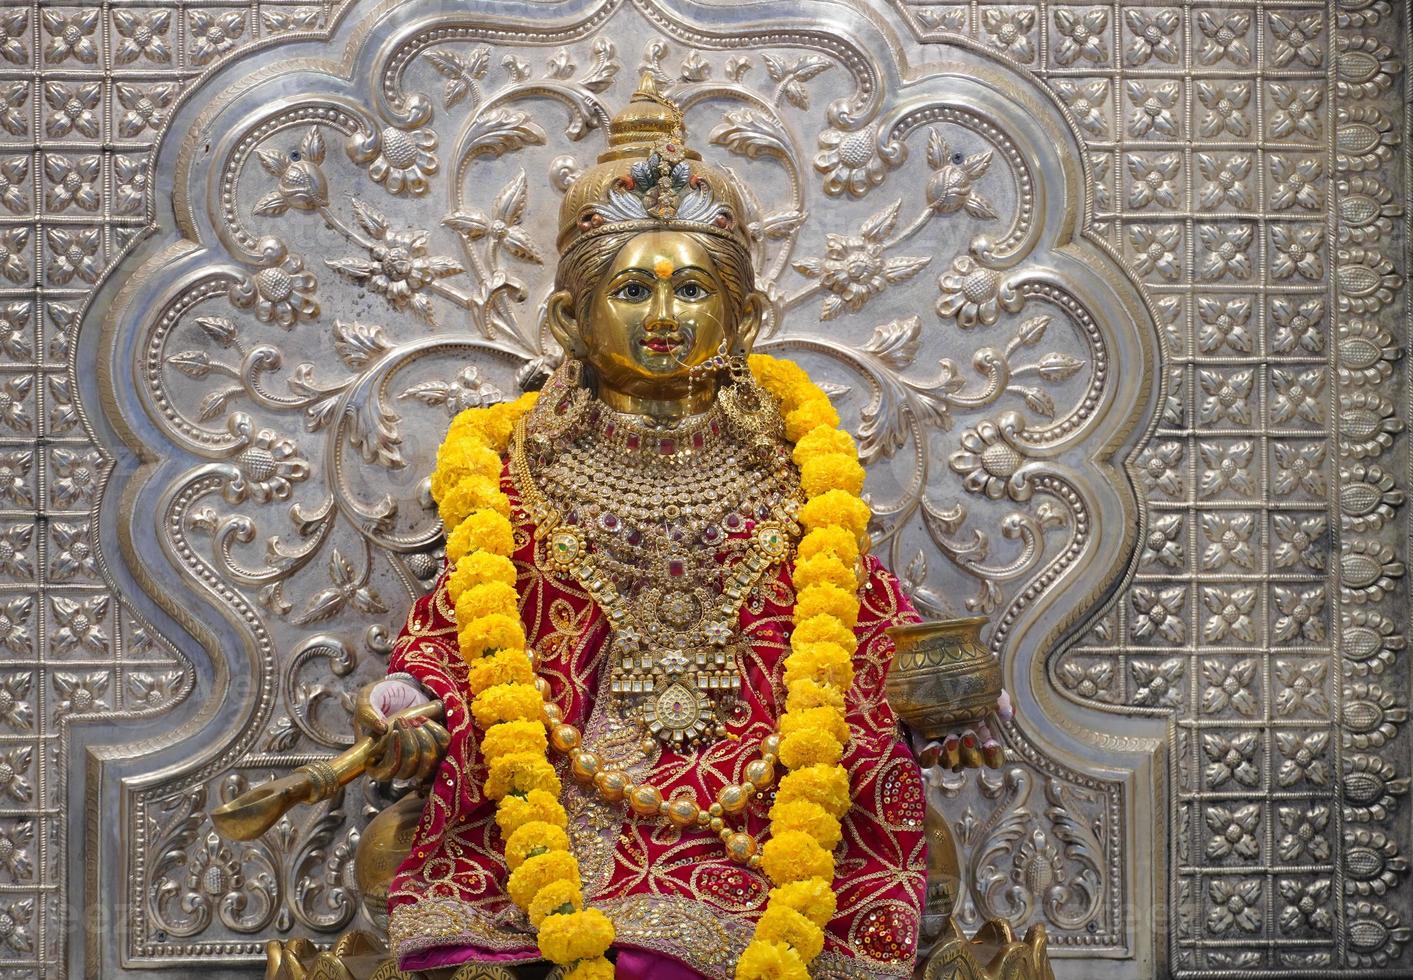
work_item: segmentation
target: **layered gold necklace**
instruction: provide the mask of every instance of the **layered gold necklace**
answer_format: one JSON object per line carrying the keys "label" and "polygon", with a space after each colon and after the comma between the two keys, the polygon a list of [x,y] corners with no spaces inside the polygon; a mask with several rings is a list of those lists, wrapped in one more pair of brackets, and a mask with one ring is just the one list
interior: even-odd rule
{"label": "layered gold necklace", "polygon": [[793,520],[801,502],[798,480],[785,446],[773,454],[750,449],[733,439],[732,424],[717,407],[669,428],[613,411],[595,401],[574,406],[575,420],[554,426],[551,437],[528,438],[522,424],[509,447],[512,474],[536,528],[545,563],[574,578],[602,610],[611,630],[608,688],[628,704],[650,745],[653,739],[678,751],[723,736],[738,702],[744,644],[739,625],[740,608],[762,577],[786,557],[800,530]]}

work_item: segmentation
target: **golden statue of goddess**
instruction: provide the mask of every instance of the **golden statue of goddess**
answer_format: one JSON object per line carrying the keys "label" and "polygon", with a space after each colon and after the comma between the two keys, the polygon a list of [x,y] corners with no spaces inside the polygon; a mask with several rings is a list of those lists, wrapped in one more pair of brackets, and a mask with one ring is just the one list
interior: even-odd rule
{"label": "golden statue of goddess", "polygon": [[[997,692],[952,735],[937,727],[915,757],[884,694],[897,627],[919,619],[893,576],[868,550],[868,510],[856,449],[825,394],[793,363],[750,353],[766,304],[755,286],[742,200],[731,178],[688,148],[680,111],[646,80],[611,126],[607,151],[568,188],[559,217],[557,290],[548,302],[547,324],[567,356],[539,394],[458,415],[439,453],[432,489],[448,533],[446,569],[433,592],[416,603],[391,655],[390,675],[362,691],[356,716],[374,777],[421,780],[426,790],[409,849],[388,888],[389,946],[402,971],[438,977],[477,963],[491,974],[545,961],[569,978],[907,978],[917,966],[920,934],[932,946],[957,887],[950,840],[928,817],[920,760],[950,768],[1000,764],[1001,748],[982,720]],[[1043,966],[1043,936],[1011,951]],[[1001,925],[986,956],[1012,939]]]}

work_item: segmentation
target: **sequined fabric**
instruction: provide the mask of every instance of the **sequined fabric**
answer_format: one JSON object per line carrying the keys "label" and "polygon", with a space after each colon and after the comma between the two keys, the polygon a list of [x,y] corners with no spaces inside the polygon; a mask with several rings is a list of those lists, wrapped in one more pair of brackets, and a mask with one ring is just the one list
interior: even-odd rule
{"label": "sequined fabric", "polygon": [[[470,718],[452,611],[443,580],[414,606],[392,653],[389,670],[409,672],[446,705],[451,744],[432,789],[408,859],[399,870],[390,893],[391,941],[404,969],[445,966],[472,960],[527,961],[538,958],[528,922],[503,893],[507,874],[492,802],[480,793],[485,771]],[[897,737],[895,720],[884,698],[883,683],[893,648],[882,629],[917,617],[892,575],[871,556],[857,631],[856,680],[847,705],[853,735],[845,757],[854,799],[836,855],[838,911],[828,928],[826,951],[811,967],[814,977],[907,977],[911,972],[925,883],[922,783],[915,763]],[[619,946],[662,956],[708,977],[728,977],[765,903],[768,883],[762,874],[729,861],[714,834],[637,817],[578,788],[561,767],[573,841],[589,901],[614,917]],[[608,651],[606,621],[578,584],[537,564],[534,533],[510,478],[501,485],[512,501],[523,622],[555,701],[595,748],[612,756],[616,744],[630,756],[642,733],[598,696]],[[786,566],[759,585],[741,612],[747,644],[741,709],[728,729],[734,737],[682,755],[667,749],[639,763],[642,776],[669,796],[685,787],[706,801],[727,783],[738,783],[783,705],[782,670],[794,596]],[[753,801],[745,816],[744,828],[761,838],[766,832],[773,792]]]}

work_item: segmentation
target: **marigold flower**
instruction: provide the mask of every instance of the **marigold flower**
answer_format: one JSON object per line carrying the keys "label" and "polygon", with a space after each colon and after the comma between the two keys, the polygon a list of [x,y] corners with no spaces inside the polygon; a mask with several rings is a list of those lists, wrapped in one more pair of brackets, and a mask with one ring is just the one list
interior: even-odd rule
{"label": "marigold flower", "polygon": [[472,704],[472,713],[478,727],[485,729],[501,722],[519,720],[537,721],[541,716],[543,699],[538,690],[531,684],[516,683],[496,685],[483,691],[474,698]]}
{"label": "marigold flower", "polygon": [[858,582],[854,567],[846,565],[833,555],[822,554],[806,559],[797,559],[792,572],[793,581],[797,588],[806,588],[812,585],[825,583],[832,584],[847,591],[852,591],[857,588]]}
{"label": "marigold flower", "polygon": [[542,921],[549,915],[564,912],[567,907],[573,911],[577,911],[583,907],[582,889],[578,883],[567,881],[558,881],[547,884],[534,896],[527,913],[533,927],[538,929]]}
{"label": "marigold flower", "polygon": [[809,980],[809,972],[804,962],[795,950],[784,944],[754,938],[745,948],[736,966],[735,980]]}
{"label": "marigold flower", "polygon": [[840,454],[857,461],[857,447],[852,435],[840,428],[833,428],[821,426],[810,431],[797,441],[792,452],[792,458],[798,466],[803,467],[809,460],[823,456]]}
{"label": "marigold flower", "polygon": [[613,924],[604,913],[593,907],[572,913],[548,915],[541,923],[538,935],[540,952],[546,959],[559,964],[567,964],[578,960],[599,957],[611,946],[614,936]]}
{"label": "marigold flower", "polygon": [[466,589],[483,584],[498,582],[514,587],[518,576],[514,563],[504,556],[482,551],[473,551],[457,561],[448,577],[447,588],[454,603]]}
{"label": "marigold flower", "polygon": [[477,439],[444,442],[438,452],[436,464],[430,482],[432,497],[439,501],[447,490],[464,477],[474,476],[499,482],[503,469],[503,460],[498,452]]}
{"label": "marigold flower", "polygon": [[504,850],[507,866],[512,871],[517,868],[534,853],[543,853],[551,851],[566,851],[570,849],[569,840],[565,829],[553,823],[542,821],[532,821],[521,826],[506,840]]}
{"label": "marigold flower", "polygon": [[788,831],[800,831],[808,834],[827,850],[833,850],[842,838],[840,821],[817,804],[806,800],[793,800],[782,803],[777,801],[770,810],[771,830],[773,834]]}
{"label": "marigold flower", "polygon": [[527,752],[518,752],[501,756],[490,763],[483,790],[489,798],[498,800],[508,795],[522,795],[534,789],[539,789],[558,795],[562,787],[555,769],[543,753]]}
{"label": "marigold flower", "polygon": [[797,557],[807,559],[820,554],[831,554],[845,564],[851,566],[858,561],[860,554],[860,544],[858,536],[845,527],[828,525],[817,527],[804,535],[797,546]]}
{"label": "marigold flower", "polygon": [[513,528],[506,516],[492,509],[482,509],[469,514],[458,524],[453,526],[447,541],[447,553],[450,560],[458,563],[471,553],[484,552],[492,555],[509,556],[515,552]]}
{"label": "marigold flower", "polygon": [[615,968],[613,963],[601,956],[594,959],[582,960],[564,975],[564,980],[615,980]]}
{"label": "marigold flower", "polygon": [[756,929],[755,936],[767,941],[787,944],[798,952],[801,959],[807,962],[814,959],[823,950],[824,938],[822,929],[796,910],[783,905],[770,905],[763,914]]}
{"label": "marigold flower", "polygon": [[866,532],[872,513],[868,505],[858,497],[841,490],[831,490],[806,502],[799,511],[798,520],[808,530],[826,527],[842,527],[859,538]]}
{"label": "marigold flower", "polygon": [[567,815],[562,805],[555,796],[541,790],[533,790],[524,797],[507,797],[499,803],[494,817],[504,838],[509,838],[520,826],[533,821],[543,821],[563,827],[567,826]]}
{"label": "marigold flower", "polygon": [[769,905],[783,905],[799,912],[819,927],[824,928],[832,918],[837,908],[837,899],[830,884],[815,878],[788,883],[772,889],[769,895]]}
{"label": "marigold flower", "polygon": [[473,663],[481,657],[500,649],[526,648],[527,643],[523,628],[518,615],[502,613],[492,613],[467,621],[458,620],[460,626],[458,637],[461,655],[469,663]]}
{"label": "marigold flower", "polygon": [[795,645],[784,663],[784,680],[787,690],[798,680],[807,679],[830,685],[842,691],[847,691],[853,684],[853,668],[851,655],[847,649],[832,643],[814,643],[810,644]]}
{"label": "marigold flower", "polygon": [[518,613],[518,594],[514,587],[501,582],[491,582],[477,585],[463,591],[461,595],[455,602],[455,616],[458,623],[472,623],[482,618],[494,615],[513,616]]}
{"label": "marigold flower", "polygon": [[533,685],[535,676],[532,663],[525,649],[502,649],[489,656],[479,658],[468,666],[467,685],[473,696],[478,695],[490,688],[500,685],[514,684],[521,685]]}
{"label": "marigold flower", "polygon": [[830,881],[834,878],[834,856],[809,835],[800,831],[788,831],[773,835],[762,848],[762,866],[769,878],[778,884],[813,878]]}
{"label": "marigold flower", "polygon": [[542,756],[547,752],[548,742],[544,725],[538,721],[518,720],[499,723],[486,730],[481,742],[481,752],[489,764],[504,756],[516,753],[537,753]]}
{"label": "marigold flower", "polygon": [[856,594],[831,583],[819,583],[800,590],[797,594],[793,617],[797,626],[805,624],[815,617],[828,617],[840,624],[847,630],[852,630],[857,622],[860,606]]}
{"label": "marigold flower", "polygon": [[498,483],[479,476],[465,476],[443,495],[438,504],[440,516],[445,527],[455,527],[472,512],[479,509],[489,509],[506,516],[511,512],[508,497],[502,492]]}
{"label": "marigold flower", "polygon": [[815,497],[832,490],[840,490],[852,494],[861,493],[866,473],[855,456],[838,453],[832,453],[809,458],[800,466],[801,486],[807,497]]}
{"label": "marigold flower", "polygon": [[842,713],[845,709],[845,698],[843,693],[833,685],[823,684],[809,678],[797,678],[788,686],[786,704],[787,716],[814,708],[827,707]]}
{"label": "marigold flower", "polygon": [[851,798],[847,772],[839,766],[812,766],[788,772],[781,780],[776,794],[776,803],[805,800],[815,803],[840,820],[848,812]]}
{"label": "marigold flower", "polygon": [[527,909],[541,888],[553,882],[564,881],[576,883],[580,881],[579,863],[569,851],[551,851],[527,859],[509,875],[506,885],[507,893],[518,907]]}
{"label": "marigold flower", "polygon": [[795,443],[812,430],[821,426],[836,427],[840,422],[839,416],[826,396],[802,401],[797,408],[786,413],[784,418],[787,438]]}
{"label": "marigold flower", "polygon": [[797,710],[788,710],[780,719],[779,730],[782,735],[788,735],[798,731],[813,730],[825,732],[841,743],[847,742],[851,734],[842,710],[831,706],[820,706]]}
{"label": "marigold flower", "polygon": [[842,756],[843,745],[828,732],[811,729],[802,729],[782,737],[779,756],[781,762],[787,769],[795,769],[815,765],[833,765],[838,763]]}
{"label": "marigold flower", "polygon": [[[836,644],[851,652],[857,649],[857,638],[852,629],[844,624],[839,618],[829,615],[819,614],[800,621],[797,615],[797,624],[791,636],[792,647],[824,642]],[[808,591],[813,591],[823,586],[813,586]]]}

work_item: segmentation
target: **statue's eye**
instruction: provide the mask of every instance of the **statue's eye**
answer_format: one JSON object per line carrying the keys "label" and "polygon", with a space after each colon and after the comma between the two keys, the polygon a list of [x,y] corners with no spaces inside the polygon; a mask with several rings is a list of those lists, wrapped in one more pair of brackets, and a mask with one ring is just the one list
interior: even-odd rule
{"label": "statue's eye", "polygon": [[651,292],[643,283],[629,282],[620,287],[614,294],[617,298],[633,303],[641,302],[647,299]]}
{"label": "statue's eye", "polygon": [[704,299],[708,296],[708,291],[698,283],[694,282],[686,282],[677,288],[676,293],[679,298],[690,301],[698,301]]}

